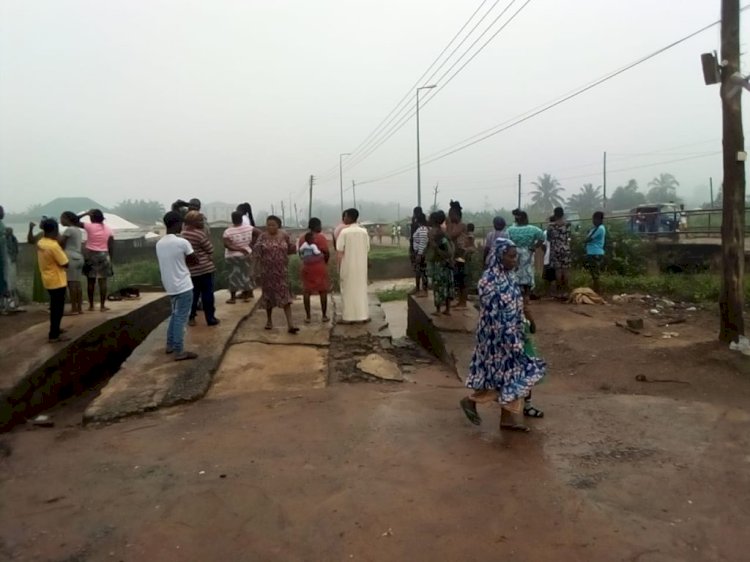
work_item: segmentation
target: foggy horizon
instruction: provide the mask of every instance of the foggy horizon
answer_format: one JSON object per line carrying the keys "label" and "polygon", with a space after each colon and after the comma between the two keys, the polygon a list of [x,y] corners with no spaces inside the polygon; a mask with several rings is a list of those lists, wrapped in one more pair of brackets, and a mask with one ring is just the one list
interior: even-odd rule
{"label": "foggy horizon", "polygon": [[[414,117],[361,162],[366,150],[356,151],[405,94],[413,107],[413,85],[481,3],[480,16],[495,3],[341,1],[260,3],[159,1],[146,3],[34,2],[0,0],[0,203],[12,214],[59,197],[88,197],[110,207],[125,199],[155,200],[167,206],[176,199],[198,197],[205,203],[249,201],[258,213],[291,198],[306,209],[309,174],[315,174],[314,200],[339,205],[339,153],[354,152],[351,163],[344,157],[345,206],[352,204],[351,181],[357,181],[357,201],[400,204],[406,210],[416,205],[416,170],[372,182],[416,162]],[[438,203],[445,207],[451,198],[473,211],[516,207],[518,173],[522,175],[523,206],[537,177],[549,172],[561,182],[566,200],[585,184],[602,185],[602,153],[608,151],[607,195],[633,177],[645,194],[652,177],[671,172],[680,183],[678,194],[691,208],[709,200],[708,183],[712,176],[716,193],[721,183],[721,110],[718,85],[704,86],[699,56],[719,48],[718,25],[581,95],[471,147],[431,163],[429,158],[483,131],[520,116],[718,20],[719,2],[629,2],[580,0],[573,10],[551,0],[534,0],[528,3],[500,1],[446,67],[455,60],[506,6],[510,7],[469,56],[517,10],[518,14],[453,80],[421,95],[422,205],[432,205],[434,185],[439,184]]]}

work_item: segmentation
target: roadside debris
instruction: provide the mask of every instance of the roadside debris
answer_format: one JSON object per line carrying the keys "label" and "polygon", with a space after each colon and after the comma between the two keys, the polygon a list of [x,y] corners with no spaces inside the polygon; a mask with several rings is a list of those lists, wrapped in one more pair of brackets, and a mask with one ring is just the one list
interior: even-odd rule
{"label": "roadside debris", "polygon": [[573,290],[569,295],[568,302],[572,304],[587,304],[591,305],[596,304],[606,304],[603,298],[591,289],[586,287],[581,287]]}
{"label": "roadside debris", "polygon": [[31,424],[40,427],[54,427],[54,422],[50,416],[41,414],[30,420],[29,420]]}
{"label": "roadside debris", "polygon": [[644,322],[642,318],[631,318],[626,320],[626,323],[629,328],[636,330],[640,330],[644,329]]}
{"label": "roadside debris", "polygon": [[659,327],[668,327],[671,325],[685,323],[687,320],[684,318],[679,317],[681,318],[675,318],[665,319],[661,322],[656,325]]}
{"label": "roadside debris", "polygon": [[733,351],[739,351],[745,355],[750,355],[750,340],[745,336],[739,336],[739,337],[737,342],[730,342],[729,349]]}

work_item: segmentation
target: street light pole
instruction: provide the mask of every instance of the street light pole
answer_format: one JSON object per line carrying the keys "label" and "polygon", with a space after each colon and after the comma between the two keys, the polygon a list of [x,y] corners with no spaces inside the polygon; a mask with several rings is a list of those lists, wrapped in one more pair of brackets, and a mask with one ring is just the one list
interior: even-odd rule
{"label": "street light pole", "polygon": [[421,173],[420,150],[420,131],[419,108],[419,91],[427,89],[432,89],[436,87],[436,85],[428,85],[416,89],[416,130],[417,140],[416,144],[417,150],[417,203],[421,208]]}
{"label": "street light pole", "polygon": [[348,156],[352,153],[341,153],[339,156],[340,181],[340,198],[341,212],[343,216],[344,207],[343,184],[343,179],[342,160],[343,156]]}

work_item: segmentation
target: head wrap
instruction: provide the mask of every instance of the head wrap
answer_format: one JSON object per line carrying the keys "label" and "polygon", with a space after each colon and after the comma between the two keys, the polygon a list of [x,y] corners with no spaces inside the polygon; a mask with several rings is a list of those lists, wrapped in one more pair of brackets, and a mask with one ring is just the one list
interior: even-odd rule
{"label": "head wrap", "polygon": [[501,231],[505,230],[506,226],[506,222],[504,218],[500,216],[496,216],[493,220],[493,226],[496,231]]}
{"label": "head wrap", "polygon": [[497,268],[503,271],[503,259],[508,250],[512,248],[516,248],[516,245],[510,240],[506,238],[497,238],[494,243],[494,247],[491,256],[489,267],[491,269]]}

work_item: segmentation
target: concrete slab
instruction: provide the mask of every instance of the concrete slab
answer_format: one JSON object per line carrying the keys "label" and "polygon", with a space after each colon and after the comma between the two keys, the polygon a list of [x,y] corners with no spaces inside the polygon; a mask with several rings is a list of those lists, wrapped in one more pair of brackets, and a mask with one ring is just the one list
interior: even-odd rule
{"label": "concrete slab", "polygon": [[199,321],[198,326],[188,327],[186,335],[186,349],[197,353],[199,358],[191,361],[175,362],[173,356],[165,354],[166,331],[169,320],[164,321],[135,351],[116,374],[102,390],[100,394],[87,408],[84,414],[84,422],[105,422],[155,409],[201,398],[205,394],[220,363],[226,348],[234,336],[240,323],[251,314],[254,304],[242,304],[230,305],[217,298],[217,316],[221,321],[221,325],[209,327]]}
{"label": "concrete slab", "polygon": [[86,378],[100,376],[110,369],[115,369],[148,335],[169,313],[169,301],[163,293],[144,293],[138,300],[109,303],[111,310],[107,312],[93,312],[64,318],[63,325],[71,341],[61,344],[47,344],[48,323],[44,322],[32,325],[14,335],[4,338],[0,351],[0,429],[4,429],[57,403],[61,395],[82,384]]}
{"label": "concrete slab", "polygon": [[[288,333],[286,323],[281,310],[274,310],[274,329],[265,331],[266,315],[264,310],[259,310],[244,322],[240,326],[234,338],[232,343],[262,343],[280,345],[296,345],[329,346],[330,340],[331,322],[325,323],[321,322],[320,303],[318,298],[314,297],[311,303],[312,323],[304,324],[305,315],[301,300],[296,301],[292,307],[292,314],[295,325],[301,329],[295,336]],[[329,314],[333,314],[332,309]]]}
{"label": "concrete slab", "polygon": [[403,374],[399,366],[395,361],[377,354],[370,354],[357,364],[356,367],[365,373],[384,380],[400,381],[404,380]]}
{"label": "concrete slab", "polygon": [[369,302],[370,322],[350,324],[342,323],[341,314],[342,307],[340,295],[334,295],[335,319],[336,319],[334,333],[337,337],[344,338],[352,338],[373,337],[388,340],[389,345],[392,338],[389,328],[389,324],[380,302],[375,293],[369,293]]}
{"label": "concrete slab", "polygon": [[214,383],[209,394],[209,398],[224,398],[256,391],[297,391],[325,387],[328,373],[328,351],[322,348],[298,345],[278,345],[255,342],[236,343],[229,348],[215,377]]}

